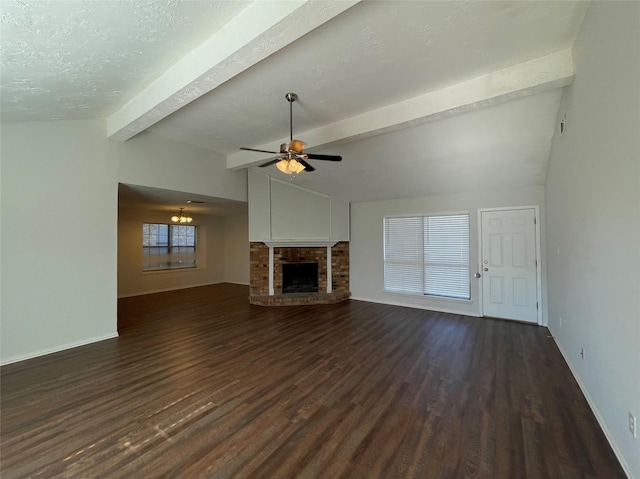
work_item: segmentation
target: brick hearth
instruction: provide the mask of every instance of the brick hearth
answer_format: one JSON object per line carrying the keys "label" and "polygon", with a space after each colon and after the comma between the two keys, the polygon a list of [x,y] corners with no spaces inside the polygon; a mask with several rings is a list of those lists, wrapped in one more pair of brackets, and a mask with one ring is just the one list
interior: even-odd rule
{"label": "brick hearth", "polygon": [[[261,242],[250,242],[250,303],[264,306],[291,305],[330,304],[346,300],[350,297],[349,286],[349,242],[339,242],[331,247],[331,288],[328,288],[327,253],[327,248],[322,246],[304,247],[287,247],[279,246],[273,248],[273,294],[269,294],[269,247]],[[318,293],[304,293],[282,294],[282,263],[313,262],[318,263]]]}

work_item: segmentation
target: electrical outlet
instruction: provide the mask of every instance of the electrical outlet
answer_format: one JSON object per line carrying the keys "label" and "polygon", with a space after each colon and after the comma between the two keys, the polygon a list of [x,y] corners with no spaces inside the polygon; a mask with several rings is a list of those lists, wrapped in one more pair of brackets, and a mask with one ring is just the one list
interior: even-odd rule
{"label": "electrical outlet", "polygon": [[562,328],[562,317],[559,317],[559,327]]}
{"label": "electrical outlet", "polygon": [[629,424],[628,426],[630,431],[634,438],[637,438],[636,419],[634,415],[630,412],[628,414],[628,418]]}

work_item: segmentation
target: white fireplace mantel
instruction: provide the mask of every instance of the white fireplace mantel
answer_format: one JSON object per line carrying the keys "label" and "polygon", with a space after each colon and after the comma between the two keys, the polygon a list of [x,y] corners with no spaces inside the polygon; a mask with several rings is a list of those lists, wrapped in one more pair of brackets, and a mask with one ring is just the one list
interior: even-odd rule
{"label": "white fireplace mantel", "polygon": [[262,242],[270,248],[277,247],[332,247],[339,241],[335,240],[319,240],[311,239],[307,240],[291,239],[280,239],[278,240],[272,240],[264,241]]}

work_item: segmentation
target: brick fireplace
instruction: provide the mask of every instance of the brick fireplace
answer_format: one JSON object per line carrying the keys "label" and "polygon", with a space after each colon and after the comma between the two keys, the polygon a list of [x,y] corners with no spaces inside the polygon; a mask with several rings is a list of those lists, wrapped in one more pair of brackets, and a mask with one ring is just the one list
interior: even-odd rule
{"label": "brick fireplace", "polygon": [[[349,286],[349,241],[322,244],[316,243],[294,242],[290,244],[273,242],[274,243],[250,242],[250,303],[265,306],[290,305],[330,304],[346,300],[350,297]],[[317,264],[317,292],[305,292],[283,293],[283,264]]]}

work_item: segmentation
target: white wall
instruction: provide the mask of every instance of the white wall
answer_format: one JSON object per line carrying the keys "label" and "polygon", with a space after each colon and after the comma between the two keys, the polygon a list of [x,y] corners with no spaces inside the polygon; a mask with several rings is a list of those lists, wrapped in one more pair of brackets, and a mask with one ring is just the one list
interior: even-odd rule
{"label": "white wall", "polygon": [[[480,279],[471,278],[471,301],[468,302],[383,292],[383,217],[389,215],[402,215],[467,211],[470,215],[470,245],[471,277],[477,271],[478,257],[478,209],[499,207],[539,205],[541,218],[541,237],[544,238],[544,190],[542,186],[528,188],[432,196],[428,197],[357,203],[351,203],[350,283],[352,298],[369,301],[435,310],[447,311],[470,315],[480,315],[480,308],[478,296]],[[546,283],[543,271],[543,312],[544,314]],[[546,252],[542,243],[542,258],[544,259]]]}
{"label": "white wall", "polygon": [[271,179],[270,196],[271,239],[313,239],[324,238],[329,239],[331,221],[330,196],[307,189],[303,189],[280,181]]}
{"label": "white wall", "polygon": [[1,261],[1,362],[6,363],[117,335],[116,298],[117,162],[111,161],[104,120],[87,121],[2,123],[0,155],[2,159],[1,200],[2,240]]}
{"label": "white wall", "polygon": [[248,214],[236,215],[224,217],[224,282],[249,285],[249,272],[249,239],[248,234],[249,225]]}
{"label": "white wall", "polygon": [[119,170],[118,179],[122,183],[166,189],[242,201],[247,201],[247,170],[226,170],[226,158],[212,151],[178,142],[148,132],[144,132],[123,143],[116,142]]}
{"label": "white wall", "polygon": [[[197,226],[196,251],[196,268],[178,270],[143,272],[142,267],[143,260],[142,249],[142,223],[168,223],[170,214],[164,211],[128,208],[120,208],[118,222],[118,296],[121,297],[218,283],[225,280],[225,218],[220,216],[192,215],[194,219],[192,225]],[[245,244],[248,250],[248,240]]]}
{"label": "white wall", "polygon": [[271,238],[271,217],[270,182],[269,176],[250,170],[248,172],[248,205],[249,227],[249,241],[252,242],[262,241]]}
{"label": "white wall", "polygon": [[[634,439],[628,429],[628,412],[634,412],[640,427],[640,35],[640,2],[593,2],[590,6],[574,50],[577,68],[575,81],[563,94],[560,115],[566,114],[567,126],[565,134],[554,139],[546,185],[549,264],[549,327],[629,475],[640,479],[640,439]],[[580,349],[585,348],[585,360],[580,357]]]}

